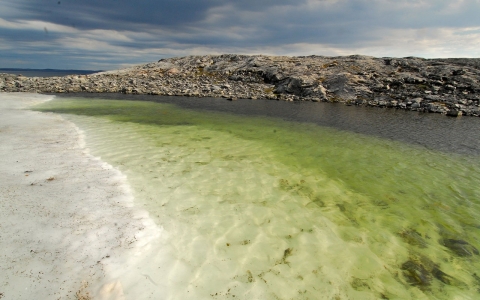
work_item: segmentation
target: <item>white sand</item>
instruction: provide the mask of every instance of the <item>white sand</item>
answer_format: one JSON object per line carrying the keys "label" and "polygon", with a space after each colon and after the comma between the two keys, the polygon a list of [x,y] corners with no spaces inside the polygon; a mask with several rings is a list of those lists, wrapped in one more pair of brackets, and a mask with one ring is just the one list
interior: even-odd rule
{"label": "white sand", "polygon": [[[0,93],[0,299],[124,299],[124,283],[119,278],[126,275],[149,250],[153,241],[162,236],[162,230],[157,228],[146,212],[133,208],[133,198],[124,176],[111,166],[90,155],[84,145],[82,134],[74,124],[57,115],[36,112],[22,109],[31,105],[52,99],[55,96],[19,93]],[[147,281],[146,274],[142,280]]]}

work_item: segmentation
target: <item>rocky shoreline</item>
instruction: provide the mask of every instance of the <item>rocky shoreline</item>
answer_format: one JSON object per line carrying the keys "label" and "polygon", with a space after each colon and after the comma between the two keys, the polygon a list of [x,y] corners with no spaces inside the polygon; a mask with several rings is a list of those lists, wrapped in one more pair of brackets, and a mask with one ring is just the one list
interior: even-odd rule
{"label": "rocky shoreline", "polygon": [[364,105],[444,114],[450,116],[480,116],[480,59],[453,58],[449,59],[426,59],[414,57],[398,58],[378,58],[358,55],[337,57],[311,56],[298,57],[224,54],[219,55],[191,56],[165,59],[155,62],[124,69],[85,75],[72,75],[60,77],[28,77],[9,74],[0,74],[0,92],[75,93],[79,92],[141,94],[201,97],[222,97],[230,100],[243,99],[266,99],[292,101],[342,102],[348,105]]}

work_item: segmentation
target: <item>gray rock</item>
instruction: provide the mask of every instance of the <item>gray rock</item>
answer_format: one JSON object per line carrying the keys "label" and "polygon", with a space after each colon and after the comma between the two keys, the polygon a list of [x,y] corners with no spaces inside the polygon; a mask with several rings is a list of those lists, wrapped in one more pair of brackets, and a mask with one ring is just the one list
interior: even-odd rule
{"label": "gray rock", "polygon": [[420,108],[420,104],[421,103],[415,102],[411,105],[411,108],[412,110]]}
{"label": "gray rock", "polygon": [[449,116],[455,117],[460,116],[463,114],[462,111],[456,109],[452,109],[448,111],[447,111],[446,115]]}

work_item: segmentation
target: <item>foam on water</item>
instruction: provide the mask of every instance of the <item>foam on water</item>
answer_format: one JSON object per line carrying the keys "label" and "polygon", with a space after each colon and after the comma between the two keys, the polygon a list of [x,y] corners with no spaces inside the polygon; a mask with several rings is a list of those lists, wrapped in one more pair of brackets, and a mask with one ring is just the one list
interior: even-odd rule
{"label": "foam on water", "polygon": [[473,299],[479,296],[480,279],[475,272],[480,267],[478,251],[480,247],[478,215],[480,211],[480,168],[477,158],[428,151],[396,142],[305,124],[299,124],[272,119],[244,117],[218,113],[183,110],[170,105],[139,102],[70,99],[51,102],[40,110],[71,114],[63,115],[85,131],[87,145],[94,155],[118,168],[127,176],[135,197],[135,205],[147,210],[164,232],[157,240],[148,242],[150,250],[134,262],[125,261],[127,273],[119,260],[115,273],[127,298],[198,299],[212,298],[269,299],[367,299],[390,298],[415,299],[431,298],[448,299]]}

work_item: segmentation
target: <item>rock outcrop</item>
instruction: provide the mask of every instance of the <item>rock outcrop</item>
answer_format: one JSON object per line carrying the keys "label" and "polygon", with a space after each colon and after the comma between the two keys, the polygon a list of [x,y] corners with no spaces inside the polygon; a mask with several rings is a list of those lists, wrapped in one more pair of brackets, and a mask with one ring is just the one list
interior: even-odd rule
{"label": "rock outcrop", "polygon": [[200,97],[222,97],[233,100],[241,98],[252,99],[272,99],[290,101],[311,101],[342,102],[348,105],[365,105],[379,107],[386,107],[444,114],[450,116],[468,115],[473,116],[480,116],[480,59],[426,59],[414,57],[400,58],[378,58],[358,55],[339,57],[309,56],[305,57],[285,57],[257,55],[253,56],[228,54],[224,55],[191,56],[176,58],[163,59],[158,62],[135,66],[130,68],[87,75],[73,75],[61,77],[27,77],[8,74],[0,74],[0,91],[15,92],[67,93],[83,92],[170,95]]}

